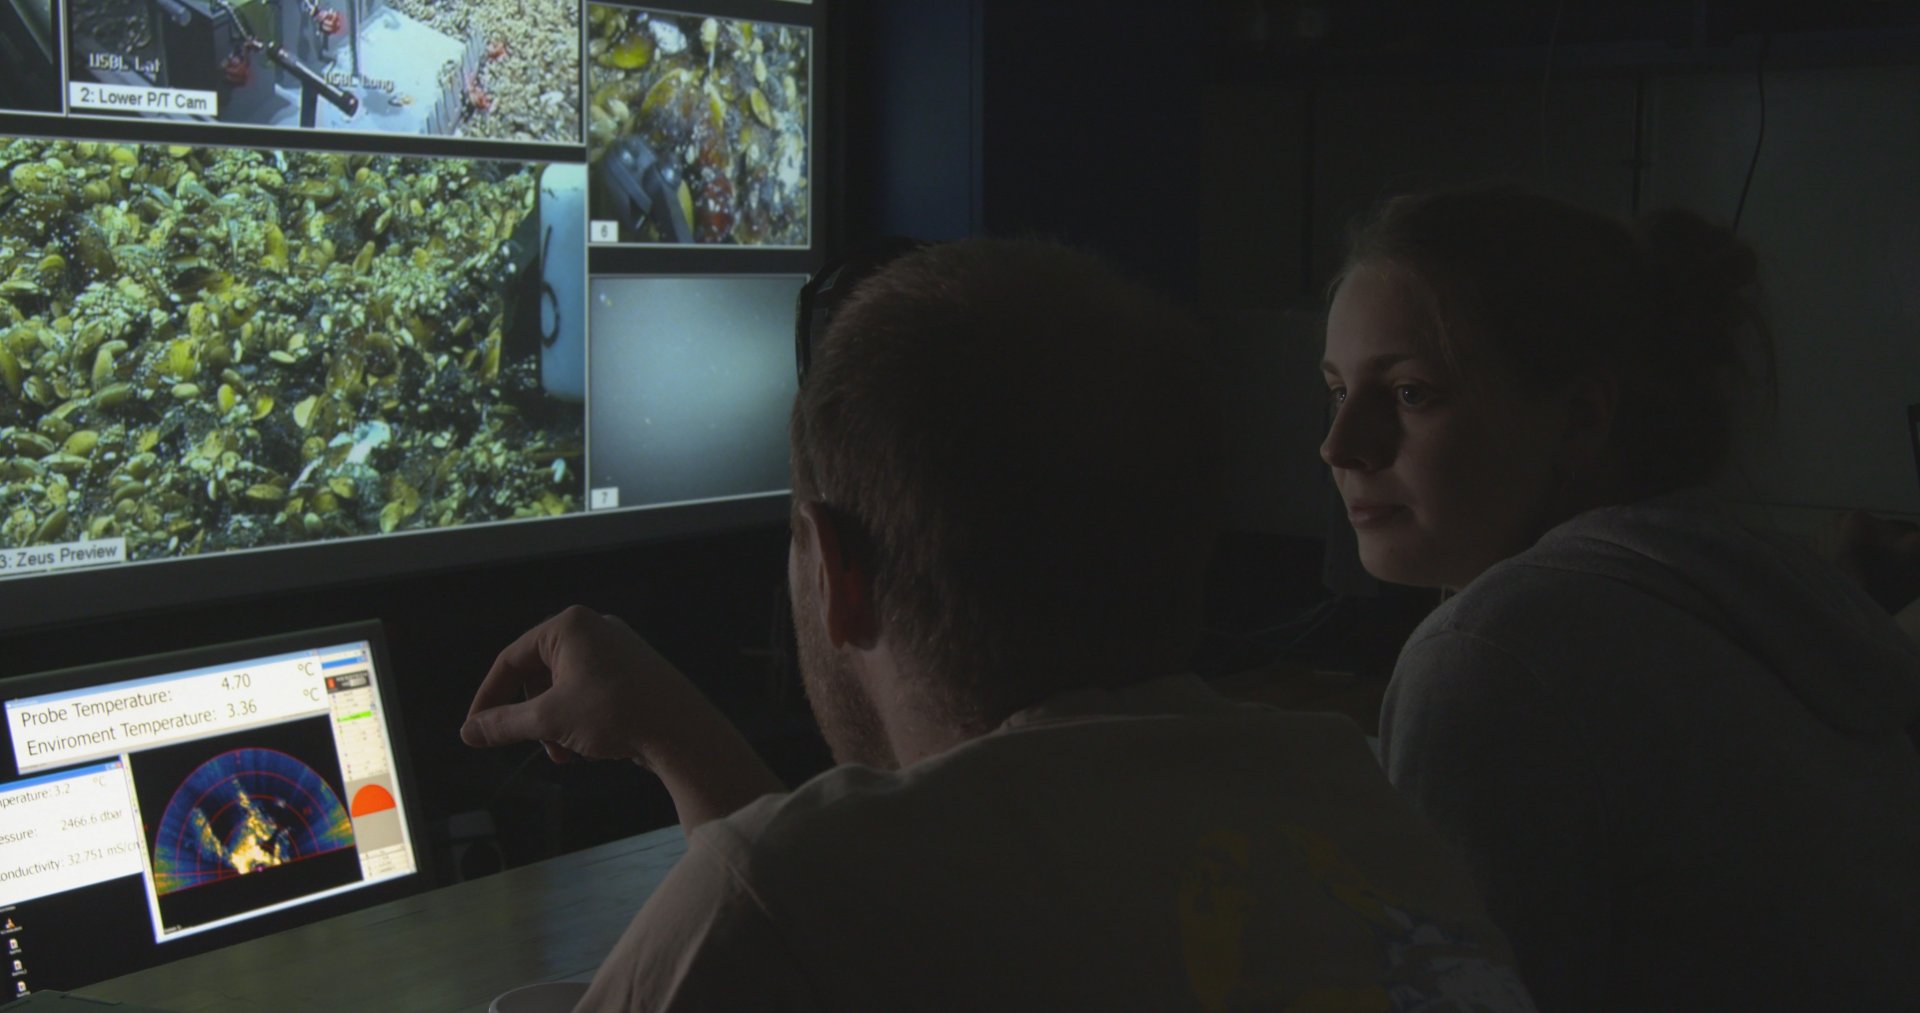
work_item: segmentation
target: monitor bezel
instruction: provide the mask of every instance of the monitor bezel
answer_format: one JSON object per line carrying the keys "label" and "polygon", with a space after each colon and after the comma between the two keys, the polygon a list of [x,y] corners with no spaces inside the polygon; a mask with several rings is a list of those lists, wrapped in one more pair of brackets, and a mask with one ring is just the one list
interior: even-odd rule
{"label": "monitor bezel", "polygon": [[1912,446],[1915,469],[1916,482],[1920,484],[1920,403],[1915,403],[1907,406],[1907,412],[1908,432]]}
{"label": "monitor bezel", "polygon": [[571,514],[560,517],[501,521],[434,530],[373,535],[189,557],[178,557],[14,577],[0,581],[0,634],[19,634],[111,617],[122,618],[274,595],[293,594],[374,581],[427,575],[472,567],[755,528],[788,519],[790,492],[779,490],[718,499]]}

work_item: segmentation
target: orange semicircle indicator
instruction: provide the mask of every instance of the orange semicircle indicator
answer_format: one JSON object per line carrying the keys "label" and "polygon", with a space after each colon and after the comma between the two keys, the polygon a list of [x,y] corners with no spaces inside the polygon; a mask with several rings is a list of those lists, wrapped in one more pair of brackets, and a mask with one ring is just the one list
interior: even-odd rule
{"label": "orange semicircle indicator", "polygon": [[350,810],[351,816],[356,818],[396,808],[395,800],[389,791],[377,784],[370,784],[362,787],[354,793]]}

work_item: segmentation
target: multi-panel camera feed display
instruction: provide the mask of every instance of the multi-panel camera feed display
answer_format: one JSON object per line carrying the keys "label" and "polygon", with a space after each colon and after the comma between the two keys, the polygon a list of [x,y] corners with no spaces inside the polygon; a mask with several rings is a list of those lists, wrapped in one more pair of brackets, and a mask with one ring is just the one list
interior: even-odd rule
{"label": "multi-panel camera feed display", "polygon": [[0,584],[62,572],[494,525],[563,523],[568,516],[784,493],[785,413],[792,395],[792,300],[817,258],[816,74],[821,5],[780,0],[631,5],[551,0],[0,0]]}

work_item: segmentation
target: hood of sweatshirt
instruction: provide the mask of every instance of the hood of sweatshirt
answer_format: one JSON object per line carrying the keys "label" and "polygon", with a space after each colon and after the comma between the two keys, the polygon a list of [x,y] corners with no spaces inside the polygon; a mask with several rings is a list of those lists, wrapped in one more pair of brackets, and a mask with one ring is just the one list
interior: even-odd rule
{"label": "hood of sweatshirt", "polygon": [[1590,510],[1549,531],[1523,558],[1528,565],[1594,574],[1626,582],[1702,618],[1757,658],[1814,714],[1835,729],[1856,735],[1912,727],[1920,720],[1920,647],[1858,585],[1800,541],[1785,534],[1749,529],[1703,494],[1685,492],[1626,506]]}

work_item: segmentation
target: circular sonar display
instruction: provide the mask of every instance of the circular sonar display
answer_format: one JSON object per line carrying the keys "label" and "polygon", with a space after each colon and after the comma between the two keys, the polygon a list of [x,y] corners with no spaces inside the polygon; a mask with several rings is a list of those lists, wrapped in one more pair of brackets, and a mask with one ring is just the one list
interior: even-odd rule
{"label": "circular sonar display", "polygon": [[335,791],[310,767],[286,753],[262,748],[241,748],[222,753],[198,766],[174,792],[160,821],[154,847],[155,889],[163,895],[352,847],[355,841],[348,811]]}

